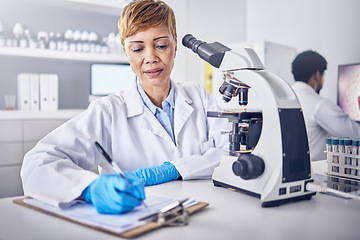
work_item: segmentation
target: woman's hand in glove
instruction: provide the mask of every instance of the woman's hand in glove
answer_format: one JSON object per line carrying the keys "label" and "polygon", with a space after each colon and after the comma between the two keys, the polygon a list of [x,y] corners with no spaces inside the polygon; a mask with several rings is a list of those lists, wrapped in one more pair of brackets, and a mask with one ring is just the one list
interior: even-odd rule
{"label": "woman's hand in glove", "polygon": [[132,210],[135,207],[141,205],[140,199],[145,199],[144,184],[143,180],[139,178],[132,173],[128,172],[123,173],[127,179],[123,179],[119,174],[105,174],[101,175],[96,179],[82,192],[82,196],[85,201],[92,203],[99,213],[118,214]]}

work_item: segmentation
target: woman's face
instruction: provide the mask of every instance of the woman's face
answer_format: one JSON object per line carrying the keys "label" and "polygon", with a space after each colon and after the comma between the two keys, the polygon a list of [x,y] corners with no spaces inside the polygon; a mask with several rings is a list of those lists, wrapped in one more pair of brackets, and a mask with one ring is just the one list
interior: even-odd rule
{"label": "woman's face", "polygon": [[133,71],[140,79],[143,88],[159,86],[169,86],[170,76],[174,64],[174,60],[176,53],[176,42],[172,35],[168,32],[167,25],[163,24],[156,27],[153,27],[129,37],[124,40],[124,50]]}

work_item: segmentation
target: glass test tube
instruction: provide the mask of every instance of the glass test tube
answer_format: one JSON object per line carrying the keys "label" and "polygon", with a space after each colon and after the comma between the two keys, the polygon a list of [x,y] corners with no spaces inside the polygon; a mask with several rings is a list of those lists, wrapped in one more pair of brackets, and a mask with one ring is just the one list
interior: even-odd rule
{"label": "glass test tube", "polygon": [[351,157],[349,156],[347,156],[351,154],[352,144],[352,140],[350,139],[345,139],[344,142],[344,146],[345,154],[347,154],[345,157],[345,164],[351,165]]}
{"label": "glass test tube", "polygon": [[[352,165],[355,166],[359,166],[359,152],[360,140],[358,139],[353,139],[352,144],[352,155],[355,157],[352,157]],[[358,169],[356,174],[356,170],[355,172],[355,176],[356,175],[360,176],[360,172]]]}
{"label": "glass test tube", "polygon": [[352,155],[356,157],[353,157],[352,160],[352,165],[357,166],[359,165],[359,162],[357,157],[359,156],[359,150],[360,140],[358,139],[354,139],[352,143]]}
{"label": "glass test tube", "polygon": [[338,152],[339,151],[341,153],[345,153],[345,149],[344,142],[345,139],[343,138],[339,138]]}
{"label": "glass test tube", "polygon": [[[344,153],[345,153],[344,138],[339,138],[339,142],[338,149],[339,153]],[[345,167],[345,172],[346,174],[350,174],[350,169],[346,168]],[[337,163],[341,164],[340,163],[340,154],[339,154],[337,158]]]}
{"label": "glass test tube", "polygon": [[[338,151],[339,143],[339,139],[335,138],[332,138],[331,141],[332,153],[333,151],[332,162],[335,163],[339,163],[339,157],[336,153],[340,152]],[[332,169],[333,172],[339,172],[339,166],[333,166]]]}
{"label": "glass test tube", "polygon": [[331,141],[332,139],[331,138],[327,138],[326,141],[326,151],[328,152],[332,152],[332,145]]}
{"label": "glass test tube", "polygon": [[[352,164],[352,158],[350,154],[351,154],[352,144],[352,140],[350,139],[344,139],[344,143],[345,157],[345,164],[350,165]],[[355,175],[357,175],[357,173],[356,169],[353,169],[349,168],[348,170],[348,174]]]}
{"label": "glass test tube", "polygon": [[334,163],[338,163],[338,155],[334,154],[339,152],[338,148],[339,144],[339,139],[335,138],[334,137],[331,141],[332,147],[332,152],[334,153],[332,161]]}

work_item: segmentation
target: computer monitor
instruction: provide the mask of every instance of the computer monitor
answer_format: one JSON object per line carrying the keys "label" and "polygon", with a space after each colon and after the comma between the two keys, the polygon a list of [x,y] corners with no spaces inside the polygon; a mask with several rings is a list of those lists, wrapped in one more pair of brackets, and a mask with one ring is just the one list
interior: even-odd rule
{"label": "computer monitor", "polygon": [[115,93],[128,88],[131,83],[134,82],[135,76],[129,64],[116,64],[100,63],[96,63],[91,65],[91,87],[90,94],[93,96],[104,96]]}
{"label": "computer monitor", "polygon": [[346,113],[350,116],[350,118],[356,121],[360,121],[360,63],[355,64],[339,65],[338,70],[338,97],[337,101],[340,108]]}

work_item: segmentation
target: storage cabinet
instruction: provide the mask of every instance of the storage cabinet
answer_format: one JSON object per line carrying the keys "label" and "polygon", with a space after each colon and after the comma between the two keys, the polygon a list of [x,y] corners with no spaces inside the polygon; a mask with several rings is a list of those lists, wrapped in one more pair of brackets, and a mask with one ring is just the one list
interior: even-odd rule
{"label": "storage cabinet", "polygon": [[23,120],[23,140],[26,141],[31,141],[38,140],[42,138],[48,133],[54,129],[54,127],[58,126],[64,123],[66,121],[63,119],[36,119],[32,120]]}
{"label": "storage cabinet", "polygon": [[0,165],[0,198],[7,197],[18,196],[23,195],[22,185],[20,175],[21,164],[16,164],[12,165],[4,166]]}
{"label": "storage cabinet", "polygon": [[[14,120],[8,119],[10,120],[3,120],[1,121],[0,130],[0,141],[17,141],[22,139],[22,134],[21,127],[22,123],[21,120]],[[10,130],[11,128],[11,132]]]}
{"label": "storage cabinet", "polygon": [[35,146],[37,142],[54,129],[64,123],[69,119],[81,112],[83,110],[63,110],[63,111],[44,113],[29,113],[14,111],[0,111],[0,163],[0,197],[7,197],[23,195],[22,185],[20,175],[20,170],[24,155]]}
{"label": "storage cabinet", "polygon": [[[1,158],[0,165],[19,164],[21,164],[23,155],[23,148],[22,143],[20,138],[18,141],[14,141],[14,142],[3,140],[5,141],[0,141],[0,146]],[[2,124],[0,120],[0,125]]]}

